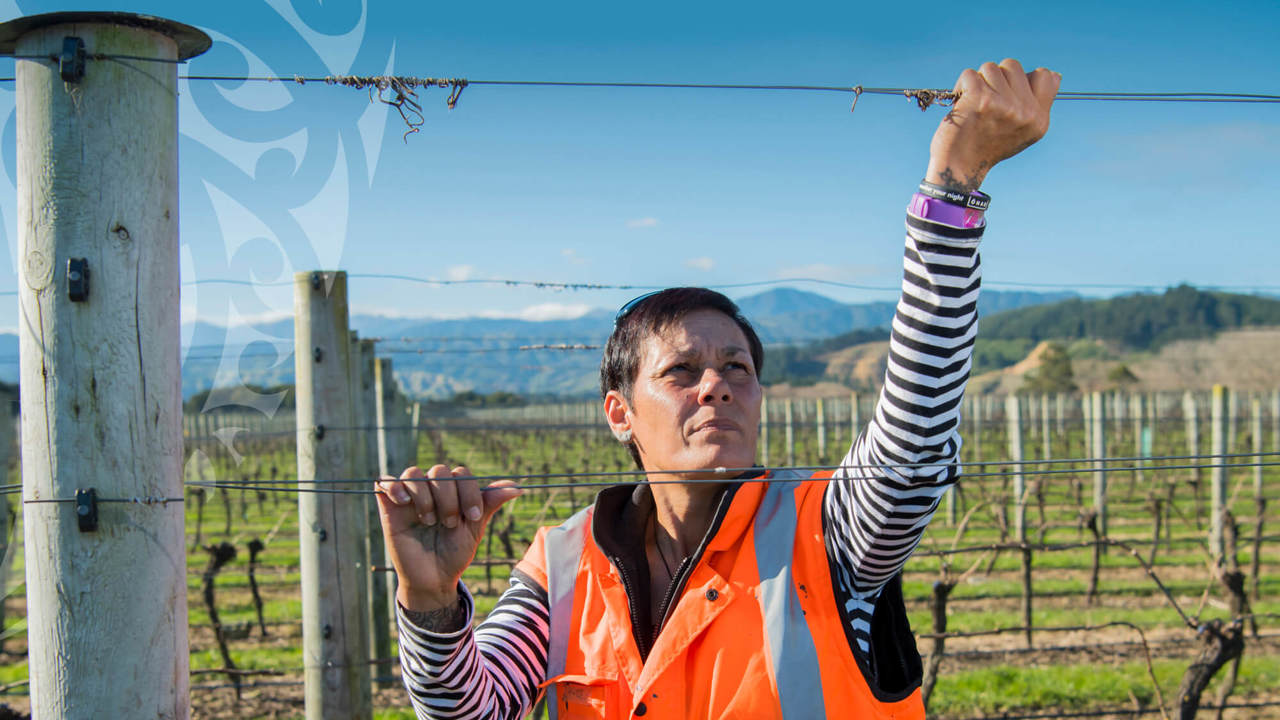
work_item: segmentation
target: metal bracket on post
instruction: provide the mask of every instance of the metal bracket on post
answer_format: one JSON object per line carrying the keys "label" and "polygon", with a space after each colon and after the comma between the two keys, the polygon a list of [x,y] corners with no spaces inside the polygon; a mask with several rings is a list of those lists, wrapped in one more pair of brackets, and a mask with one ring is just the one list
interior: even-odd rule
{"label": "metal bracket on post", "polygon": [[88,489],[77,489],[75,499],[76,513],[80,532],[94,532],[98,526],[98,512],[96,491],[93,487]]}
{"label": "metal bracket on post", "polygon": [[59,57],[59,66],[61,78],[64,82],[78,82],[84,77],[86,60],[85,45],[81,38],[73,36],[66,36],[63,41],[62,51]]}
{"label": "metal bracket on post", "polygon": [[85,258],[69,258],[67,265],[67,289],[69,299],[73,302],[83,302],[87,300],[89,293],[89,267]]}

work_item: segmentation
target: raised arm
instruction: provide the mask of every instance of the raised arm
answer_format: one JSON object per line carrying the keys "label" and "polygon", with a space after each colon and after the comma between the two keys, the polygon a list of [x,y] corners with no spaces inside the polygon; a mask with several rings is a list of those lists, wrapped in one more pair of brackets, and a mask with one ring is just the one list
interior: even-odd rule
{"label": "raised arm", "polygon": [[[968,376],[977,322],[976,306],[980,281],[978,246],[986,221],[968,228],[963,221],[930,219],[918,211],[908,211],[903,288],[893,323],[886,379],[871,423],[852,445],[824,499],[828,550],[859,643],[865,651],[874,602],[882,586],[901,569],[930,522],[939,500],[958,476],[959,410]],[[1027,74],[1016,60],[964,70],[954,88],[961,95],[933,136],[926,181],[964,194],[976,191],[993,165],[1024,150],[1044,135],[1061,76],[1043,68]]]}

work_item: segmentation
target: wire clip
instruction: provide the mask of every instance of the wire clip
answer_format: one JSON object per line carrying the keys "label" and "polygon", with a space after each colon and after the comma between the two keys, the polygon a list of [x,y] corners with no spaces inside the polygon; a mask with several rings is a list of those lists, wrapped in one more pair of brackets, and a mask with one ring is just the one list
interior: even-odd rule
{"label": "wire clip", "polygon": [[81,38],[73,36],[66,36],[63,41],[62,50],[58,59],[61,78],[64,82],[73,83],[79,82],[84,77],[86,60],[85,45]]}
{"label": "wire clip", "polygon": [[75,497],[76,513],[80,532],[86,532],[96,531],[98,527],[98,512],[96,491],[93,487],[86,489],[77,489]]}

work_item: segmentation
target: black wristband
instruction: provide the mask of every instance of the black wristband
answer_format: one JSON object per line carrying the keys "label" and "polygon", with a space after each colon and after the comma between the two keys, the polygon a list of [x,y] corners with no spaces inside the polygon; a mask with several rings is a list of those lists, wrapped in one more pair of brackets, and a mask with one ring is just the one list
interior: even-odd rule
{"label": "black wristband", "polygon": [[923,195],[952,205],[986,212],[991,200],[990,196],[980,191],[967,192],[938,185],[922,180],[919,185],[918,192]]}

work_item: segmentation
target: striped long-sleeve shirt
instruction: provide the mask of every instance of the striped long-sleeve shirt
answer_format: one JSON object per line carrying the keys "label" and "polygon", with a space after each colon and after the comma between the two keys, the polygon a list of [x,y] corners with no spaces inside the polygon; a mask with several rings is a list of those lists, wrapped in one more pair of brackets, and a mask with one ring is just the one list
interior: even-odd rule
{"label": "striped long-sleeve shirt", "polygon": [[[901,569],[919,541],[940,500],[958,475],[959,409],[969,370],[977,320],[976,307],[980,277],[977,247],[984,228],[959,229],[907,215],[903,289],[893,323],[886,376],[874,416],[865,431],[857,437],[825,493],[823,511],[828,558],[835,578],[837,600],[844,605],[851,640],[863,654],[869,651],[872,613],[882,587]],[[491,614],[474,631],[471,627],[473,601],[464,588],[460,594],[467,621],[461,630],[446,635],[424,631],[399,612],[400,656],[405,685],[419,718],[473,720],[523,717],[531,709],[546,668],[549,626],[547,594],[537,583],[517,572]]]}

